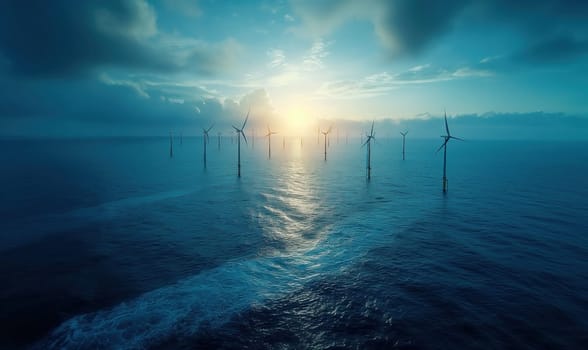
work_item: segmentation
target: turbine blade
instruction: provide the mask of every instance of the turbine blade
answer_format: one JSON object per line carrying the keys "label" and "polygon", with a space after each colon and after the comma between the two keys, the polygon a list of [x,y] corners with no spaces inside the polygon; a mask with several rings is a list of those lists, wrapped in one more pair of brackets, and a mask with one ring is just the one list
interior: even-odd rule
{"label": "turbine blade", "polygon": [[250,110],[249,109],[245,120],[241,129],[242,130],[244,129],[249,117]]}
{"label": "turbine blade", "polygon": [[450,136],[450,133],[447,120],[446,114],[446,112],[444,116],[446,131],[448,136]]}
{"label": "turbine blade", "polygon": [[208,133],[214,126],[214,122],[207,130],[206,132]]}
{"label": "turbine blade", "polygon": [[247,139],[244,132],[242,131],[244,130],[239,130],[239,131],[242,135],[246,144],[248,143],[247,140]]}
{"label": "turbine blade", "polygon": [[437,153],[444,147],[445,147],[449,139],[447,138],[443,144],[437,149],[436,153]]}
{"label": "turbine blade", "polygon": [[455,140],[466,141],[464,139],[452,136],[448,136],[452,139],[457,139]]}
{"label": "turbine blade", "polygon": [[370,135],[372,135],[373,137],[374,129],[373,131],[374,127],[374,120],[372,123]]}

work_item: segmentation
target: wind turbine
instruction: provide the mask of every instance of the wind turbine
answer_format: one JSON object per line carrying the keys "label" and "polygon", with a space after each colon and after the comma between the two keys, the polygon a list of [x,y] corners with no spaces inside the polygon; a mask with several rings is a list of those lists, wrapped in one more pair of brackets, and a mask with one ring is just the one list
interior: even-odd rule
{"label": "wind turbine", "polygon": [[454,139],[462,141],[464,141],[463,139],[456,137],[455,137],[451,135],[449,130],[447,120],[446,113],[445,111],[444,118],[446,131],[447,135],[443,135],[440,137],[444,138],[444,143],[438,148],[436,152],[439,152],[443,147],[444,151],[443,176],[443,192],[446,193],[447,191],[447,187],[446,166],[446,157],[447,143],[448,143],[450,139]]}
{"label": "wind turbine", "polygon": [[372,139],[375,140],[374,127],[374,122],[372,122],[372,124],[370,134],[366,134],[367,139],[365,143],[364,142],[362,146],[368,145],[367,146],[367,162],[366,166],[367,174],[367,179],[370,180],[371,178],[371,143]]}
{"label": "wind turbine", "polygon": [[207,155],[206,150],[209,137],[209,131],[213,128],[214,124],[207,129],[202,128],[203,132],[203,146],[204,144],[203,151],[203,155],[204,167],[206,167],[207,157]]}
{"label": "wind turbine", "polygon": [[403,132],[405,133],[401,132],[399,133],[402,135],[403,139],[403,145],[402,150],[403,160],[405,160],[405,136],[407,135],[408,131]]}
{"label": "wind turbine", "polygon": [[170,138],[170,158],[173,158],[173,135],[171,130],[169,134]]}
{"label": "wind turbine", "polygon": [[242,176],[241,175],[241,165],[240,158],[241,160],[240,153],[240,146],[241,134],[247,144],[247,140],[244,131],[243,131],[248,119],[249,115],[249,110],[244,121],[244,122],[240,130],[239,128],[238,128],[233,125],[232,127],[234,128],[237,134],[238,140],[238,177]]}
{"label": "wind turbine", "polygon": [[326,162],[327,158],[327,139],[328,135],[331,131],[331,127],[328,127],[330,128],[326,131],[321,131],[321,132],[324,136],[324,159]]}
{"label": "wind turbine", "polygon": [[278,132],[272,132],[269,126],[266,128],[268,129],[268,133],[264,136],[268,137],[268,159],[271,159],[271,136],[272,134],[276,134]]}
{"label": "wind turbine", "polygon": [[218,150],[222,149],[221,148],[221,132],[218,132]]}

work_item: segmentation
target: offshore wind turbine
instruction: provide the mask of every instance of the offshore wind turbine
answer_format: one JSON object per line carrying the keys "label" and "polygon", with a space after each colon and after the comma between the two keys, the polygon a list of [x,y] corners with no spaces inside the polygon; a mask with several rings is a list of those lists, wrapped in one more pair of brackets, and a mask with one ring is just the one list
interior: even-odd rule
{"label": "offshore wind turbine", "polygon": [[234,126],[235,125],[232,126],[235,130],[237,134],[238,140],[238,177],[242,176],[241,175],[241,164],[240,159],[241,161],[240,152],[240,148],[241,150],[240,143],[241,137],[242,135],[247,144],[247,140],[244,131],[245,126],[248,120],[249,114],[249,110],[244,121],[244,122],[241,128],[240,129]]}
{"label": "offshore wind turbine", "polygon": [[371,178],[371,144],[372,138],[375,142],[374,126],[374,122],[372,122],[372,124],[370,134],[366,134],[367,139],[365,143],[364,142],[362,146],[366,146],[367,144],[367,160],[366,165],[367,175],[367,179],[370,180]]}
{"label": "offshore wind turbine", "polygon": [[444,143],[438,148],[436,152],[439,152],[443,147],[444,151],[443,172],[443,192],[446,194],[447,190],[446,164],[447,144],[448,143],[450,139],[454,139],[462,141],[464,141],[463,139],[456,137],[452,136],[450,133],[447,120],[446,113],[445,111],[444,118],[446,131],[447,135],[443,135],[440,137],[444,138]]}
{"label": "offshore wind turbine", "polygon": [[268,139],[268,159],[271,159],[271,136],[272,134],[276,134],[277,132],[272,132],[269,126],[267,127],[268,133],[265,135]]}
{"label": "offshore wind turbine", "polygon": [[403,132],[405,133],[401,132],[399,133],[402,135],[403,139],[403,143],[402,152],[403,160],[405,160],[405,136],[407,135],[408,131]]}
{"label": "offshore wind turbine", "polygon": [[327,159],[327,143],[328,135],[331,131],[331,127],[328,127],[330,128],[326,131],[321,131],[321,132],[324,136],[324,161],[328,160]]}
{"label": "offshore wind turbine", "polygon": [[204,167],[206,167],[207,159],[207,154],[206,150],[207,148],[207,144],[209,141],[209,131],[213,128],[214,124],[213,124],[208,129],[202,128],[203,134],[203,146],[204,144],[203,151],[203,157]]}
{"label": "offshore wind turbine", "polygon": [[221,132],[218,132],[218,150],[222,149],[221,148]]}

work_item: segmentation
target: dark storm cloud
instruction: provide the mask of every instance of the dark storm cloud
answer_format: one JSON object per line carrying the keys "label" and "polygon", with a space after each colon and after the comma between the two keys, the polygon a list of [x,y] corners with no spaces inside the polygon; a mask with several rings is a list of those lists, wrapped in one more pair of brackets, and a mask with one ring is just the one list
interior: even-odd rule
{"label": "dark storm cloud", "polygon": [[557,36],[559,37],[549,38],[545,40],[529,46],[514,56],[514,59],[532,63],[563,63],[568,62],[578,57],[588,54],[588,40],[579,40],[571,36]]}
{"label": "dark storm cloud", "polygon": [[381,19],[376,22],[376,31],[384,45],[395,52],[401,54],[415,54],[419,53],[433,41],[448,30],[451,27],[453,18],[463,9],[468,0],[451,0],[443,1],[421,0],[397,0],[387,2],[381,15]]}
{"label": "dark storm cloud", "polygon": [[[202,73],[213,73],[225,60],[214,56],[218,54],[229,54],[235,45],[208,46],[207,44],[176,38],[167,38],[158,33],[155,11],[143,0],[90,0],[80,1],[58,0],[51,1],[41,0],[20,1],[16,0],[0,1],[0,54],[7,63],[3,64],[13,73],[21,75],[59,77],[82,74],[98,67],[119,67],[164,72],[172,72],[187,69],[190,65],[195,70]],[[169,40],[174,47],[171,51]]]}
{"label": "dark storm cloud", "polygon": [[[392,56],[406,55],[411,56],[417,55],[451,30],[458,21],[465,29],[470,24],[483,24],[489,28],[507,25],[522,35],[526,41],[533,43],[548,41],[564,32],[573,32],[579,44],[588,39],[588,26],[585,21],[588,16],[588,1],[568,0],[546,0],[542,1],[526,0],[515,1],[507,0],[400,0],[328,1],[292,0],[293,7],[312,31],[319,35],[324,35],[349,19],[360,18],[370,20],[381,43]],[[567,42],[551,43],[556,49],[561,48],[565,54],[572,54],[575,49],[582,51],[582,45],[575,45],[569,38]]]}
{"label": "dark storm cloud", "polygon": [[349,19],[356,18],[368,19],[373,23],[376,34],[385,48],[394,55],[411,55],[419,53],[436,38],[441,35],[449,29],[455,16],[461,11],[468,0],[448,0],[444,1],[426,0],[374,0],[356,1],[352,0],[332,1],[293,0],[292,4],[295,10],[303,19],[310,29],[319,35],[323,35]]}

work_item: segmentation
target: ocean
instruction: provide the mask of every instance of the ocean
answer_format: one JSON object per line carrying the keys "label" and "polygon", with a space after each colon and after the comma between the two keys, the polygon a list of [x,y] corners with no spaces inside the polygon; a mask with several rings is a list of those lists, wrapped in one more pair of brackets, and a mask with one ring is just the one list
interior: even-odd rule
{"label": "ocean", "polygon": [[372,149],[372,180],[366,180],[366,149],[358,139],[331,139],[326,162],[321,138],[287,138],[285,148],[278,134],[272,140],[272,158],[268,160],[267,141],[261,138],[242,146],[242,177],[237,177],[237,145],[225,136],[219,149],[216,136],[211,138],[204,167],[202,137],[175,138],[173,158],[169,158],[169,138],[136,138],[0,141],[0,279],[0,348],[11,349],[425,349],[587,349],[588,338],[588,141],[450,141],[447,150],[448,193],[442,193],[443,152],[435,153],[442,140],[412,139],[409,133],[406,142],[406,160],[402,161],[402,139],[378,138]]}

